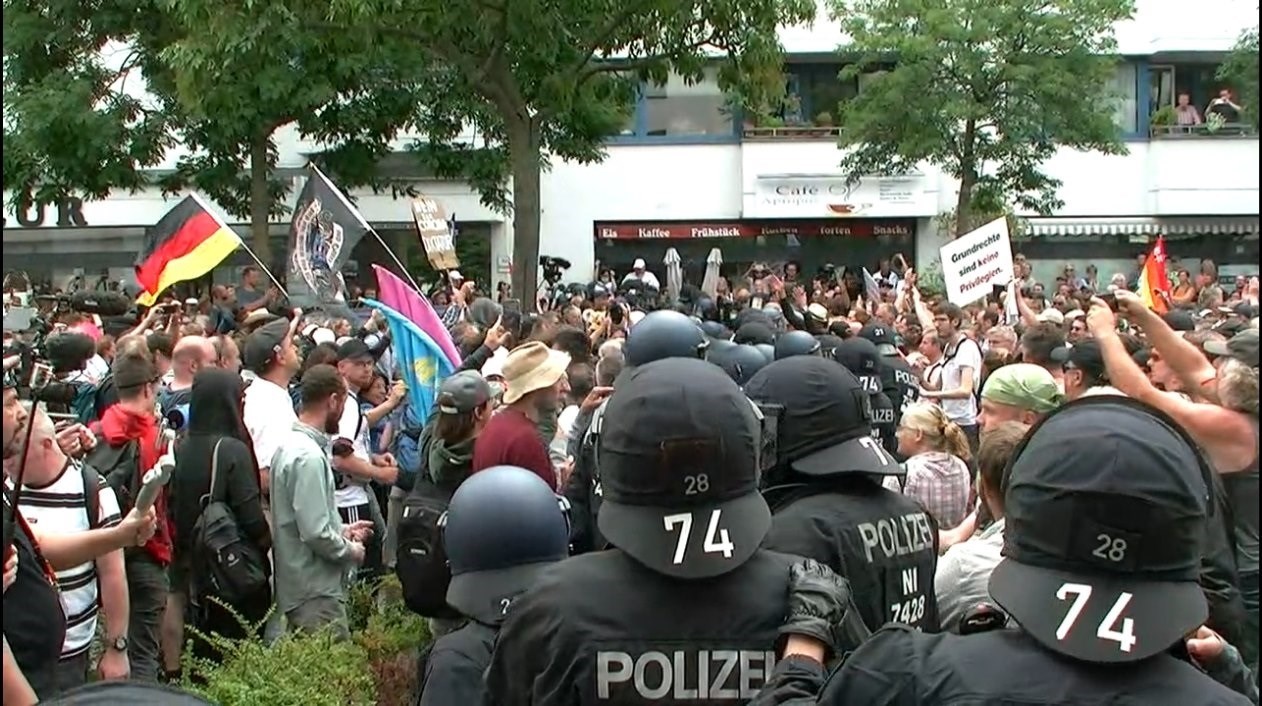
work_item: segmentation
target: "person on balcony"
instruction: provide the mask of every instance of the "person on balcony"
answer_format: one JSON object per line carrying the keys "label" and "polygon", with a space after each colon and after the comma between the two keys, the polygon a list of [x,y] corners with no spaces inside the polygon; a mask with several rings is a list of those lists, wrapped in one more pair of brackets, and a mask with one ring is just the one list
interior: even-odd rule
{"label": "person on balcony", "polygon": [[1240,122],[1240,116],[1242,108],[1232,100],[1231,91],[1225,88],[1220,90],[1217,97],[1211,101],[1205,112],[1207,116],[1211,115],[1215,115],[1219,116],[1224,124],[1232,124]]}
{"label": "person on balcony", "polygon": [[1195,106],[1190,103],[1191,99],[1189,93],[1179,93],[1177,99],[1177,103],[1175,107],[1176,119],[1176,124],[1183,127],[1190,127],[1200,125],[1204,122],[1199,111]]}

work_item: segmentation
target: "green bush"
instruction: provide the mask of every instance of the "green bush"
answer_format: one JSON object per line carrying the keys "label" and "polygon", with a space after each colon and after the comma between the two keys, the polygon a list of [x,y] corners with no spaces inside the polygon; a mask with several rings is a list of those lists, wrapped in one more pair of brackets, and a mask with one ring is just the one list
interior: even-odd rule
{"label": "green bush", "polygon": [[397,577],[388,576],[379,582],[375,588],[361,583],[352,588],[349,599],[352,615],[352,640],[365,651],[375,687],[376,703],[382,706],[408,706],[414,702],[413,695],[417,687],[416,672],[418,651],[430,640],[427,620],[409,611],[403,601]]}

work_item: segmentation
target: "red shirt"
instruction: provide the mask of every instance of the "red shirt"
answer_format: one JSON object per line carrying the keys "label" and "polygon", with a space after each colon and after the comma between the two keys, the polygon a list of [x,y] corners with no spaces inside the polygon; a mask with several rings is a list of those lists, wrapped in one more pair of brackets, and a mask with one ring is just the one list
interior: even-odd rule
{"label": "red shirt", "polygon": [[555,493],[557,484],[556,475],[551,463],[548,452],[540,436],[537,426],[523,413],[510,407],[495,414],[475,440],[471,471],[473,473],[489,468],[505,465],[520,467],[532,471],[545,481]]}

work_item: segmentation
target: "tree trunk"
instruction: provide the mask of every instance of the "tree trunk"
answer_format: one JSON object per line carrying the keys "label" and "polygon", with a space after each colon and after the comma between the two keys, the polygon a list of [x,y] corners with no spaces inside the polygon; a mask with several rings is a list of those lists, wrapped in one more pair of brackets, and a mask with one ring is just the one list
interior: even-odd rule
{"label": "tree trunk", "polygon": [[256,137],[250,147],[250,221],[253,245],[256,256],[267,269],[273,270],[270,249],[270,217],[271,201],[269,185],[270,167],[268,157],[270,134],[265,133]]}
{"label": "tree trunk", "polygon": [[969,118],[965,123],[962,141],[960,172],[961,176],[956,208],[953,238],[957,238],[972,230],[971,200],[973,188],[976,183],[977,174],[975,160],[975,150],[976,124],[975,120]]}
{"label": "tree trunk", "polygon": [[526,109],[506,114],[507,138],[513,182],[513,237],[511,285],[514,297],[520,299],[524,311],[531,311],[535,309],[540,241],[540,225],[541,139],[538,127]]}

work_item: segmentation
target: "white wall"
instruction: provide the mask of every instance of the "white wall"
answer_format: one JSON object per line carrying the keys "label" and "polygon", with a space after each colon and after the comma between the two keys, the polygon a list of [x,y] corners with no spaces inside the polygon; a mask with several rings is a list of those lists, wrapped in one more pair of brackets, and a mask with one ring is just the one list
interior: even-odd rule
{"label": "white wall", "polygon": [[604,163],[588,166],[555,161],[552,171],[544,176],[542,186],[541,254],[565,257],[572,262],[571,279],[588,277],[593,265],[593,222],[601,220],[654,220],[738,218],[741,212],[741,153],[739,145],[698,145],[694,146],[610,146]]}

